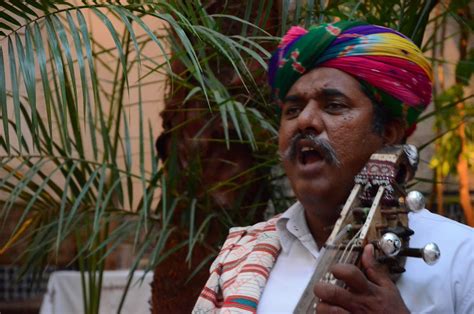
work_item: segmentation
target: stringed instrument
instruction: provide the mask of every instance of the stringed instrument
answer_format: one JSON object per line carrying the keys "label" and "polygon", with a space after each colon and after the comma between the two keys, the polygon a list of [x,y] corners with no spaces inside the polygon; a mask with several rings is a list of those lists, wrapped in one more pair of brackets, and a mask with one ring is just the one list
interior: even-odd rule
{"label": "stringed instrument", "polygon": [[336,279],[329,271],[332,266],[337,263],[343,263],[358,264],[364,247],[367,243],[373,243],[375,248],[375,256],[377,260],[385,265],[394,281],[405,271],[404,267],[407,256],[423,258],[426,263],[430,265],[436,263],[440,256],[440,251],[436,244],[430,243],[420,249],[409,248],[409,238],[414,232],[408,228],[408,212],[421,210],[425,206],[423,195],[415,190],[407,194],[405,190],[406,183],[414,177],[418,163],[418,153],[416,147],[412,145],[397,145],[385,147],[373,154],[365,166],[355,178],[355,184],[326,243],[321,251],[317,267],[295,309],[294,313],[314,313],[319,300],[314,296],[313,289],[316,282],[327,282],[344,287],[344,282]]}

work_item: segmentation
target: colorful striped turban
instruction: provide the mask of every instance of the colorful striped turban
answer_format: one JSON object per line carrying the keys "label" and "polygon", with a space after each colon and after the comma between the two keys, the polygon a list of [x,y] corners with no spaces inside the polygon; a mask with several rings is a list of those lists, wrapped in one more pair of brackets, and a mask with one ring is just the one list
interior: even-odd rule
{"label": "colorful striped turban", "polygon": [[430,64],[416,45],[405,36],[389,28],[358,22],[341,21],[333,24],[325,24],[313,27],[308,30],[301,27],[292,27],[283,38],[278,48],[273,55],[269,64],[269,80],[273,94],[277,100],[283,99],[293,84],[304,74],[317,67],[327,67],[339,69],[355,77],[373,97],[377,103],[384,105],[393,116],[400,117],[406,121],[407,137],[414,130],[416,121],[421,112],[427,107],[431,100],[432,86],[432,76]]}

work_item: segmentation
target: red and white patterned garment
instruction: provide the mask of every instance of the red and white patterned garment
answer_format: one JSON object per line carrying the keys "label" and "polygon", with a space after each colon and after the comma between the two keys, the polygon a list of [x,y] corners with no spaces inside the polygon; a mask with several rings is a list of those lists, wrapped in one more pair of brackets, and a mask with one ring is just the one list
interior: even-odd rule
{"label": "red and white patterned garment", "polygon": [[250,227],[242,227],[232,228],[218,256],[211,266],[210,271],[210,276],[194,308],[192,313],[256,313],[258,302],[265,286],[270,272],[280,251],[280,242],[275,226],[278,216],[264,222],[262,222]]}

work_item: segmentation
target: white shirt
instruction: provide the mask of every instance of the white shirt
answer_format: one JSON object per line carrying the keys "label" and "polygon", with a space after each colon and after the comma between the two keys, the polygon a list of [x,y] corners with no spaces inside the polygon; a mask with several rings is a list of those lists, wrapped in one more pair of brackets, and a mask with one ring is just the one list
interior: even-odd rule
{"label": "white shirt", "polygon": [[[430,242],[434,242],[440,247],[441,257],[435,265],[430,266],[426,264],[419,258],[406,258],[405,271],[397,282],[397,286],[406,305],[412,313],[447,313],[474,314],[474,229],[430,212],[425,209],[417,213],[409,213],[409,227],[416,232],[410,239],[410,247],[421,247]],[[284,213],[276,224],[277,230],[280,237],[282,249],[272,270],[258,305],[257,313],[292,313],[301,295],[316,267],[319,254],[319,250],[306,224],[303,207],[298,201]]]}

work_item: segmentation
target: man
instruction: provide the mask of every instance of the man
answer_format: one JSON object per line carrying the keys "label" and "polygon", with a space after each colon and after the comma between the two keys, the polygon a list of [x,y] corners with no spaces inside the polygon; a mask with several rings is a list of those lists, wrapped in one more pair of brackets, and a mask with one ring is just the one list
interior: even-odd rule
{"label": "man", "polygon": [[[354,183],[354,178],[374,152],[384,146],[401,143],[413,131],[416,118],[431,101],[431,70],[428,62],[417,47],[407,38],[391,29],[355,22],[339,22],[312,28],[308,31],[298,27],[292,28],[285,37],[270,62],[269,71],[270,82],[281,110],[281,120],[279,132],[279,148],[284,168],[298,201],[283,214],[250,227],[233,228],[211,268],[210,277],[194,309],[195,313],[215,312],[220,310],[224,313],[292,313],[318,263],[319,250],[325,242]],[[330,269],[335,277],[345,282],[349,289],[343,289],[330,284],[317,283],[314,288],[315,296],[321,300],[316,310],[320,313],[406,313],[410,312],[449,313],[474,313],[474,230],[423,209],[420,213],[409,213],[409,227],[415,231],[410,241],[411,247],[420,247],[431,241],[438,244],[442,253],[440,261],[435,266],[428,266],[419,259],[407,258],[406,271],[395,284],[373,258],[373,245],[366,246],[362,256],[363,271],[352,265],[338,264]]]}

